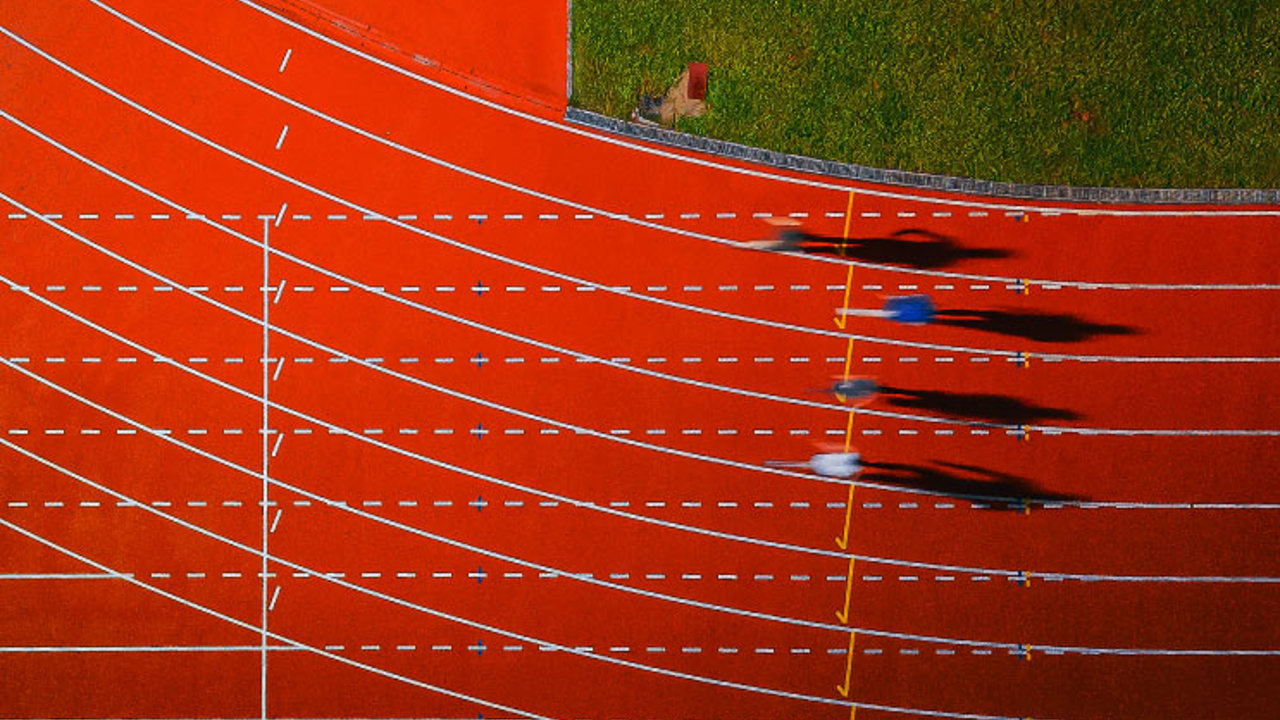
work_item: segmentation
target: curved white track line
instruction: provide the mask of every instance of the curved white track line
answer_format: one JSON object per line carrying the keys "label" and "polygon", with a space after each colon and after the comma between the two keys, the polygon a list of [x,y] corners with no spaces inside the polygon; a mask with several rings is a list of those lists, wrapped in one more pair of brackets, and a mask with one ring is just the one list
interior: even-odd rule
{"label": "curved white track line", "polygon": [[1059,206],[949,199],[813,180],[735,166],[699,157],[672,152],[539,117],[477,96],[416,74],[396,65],[353,48],[247,0],[234,0],[239,3],[326,44],[410,79],[463,99],[546,127],[635,151],[723,171],[762,179],[844,192],[853,191],[874,196],[951,206],[986,208],[1017,211],[1035,211],[1066,214],[1087,215],[1153,217],[1222,216],[1235,217],[1280,216],[1280,210],[1135,210],[1100,207],[1081,208],[1067,204]]}
{"label": "curved white track line", "polygon": [[[845,413],[850,412],[867,416],[920,422],[1021,432],[1025,430],[1050,434],[1163,436],[1224,435],[1254,436],[1280,432],[1257,429],[1214,430],[1210,429],[1176,429],[1098,428],[1075,426],[1005,424],[862,408],[812,401],[707,382],[661,372],[584,353],[497,328],[414,301],[357,280],[276,248],[266,248],[267,252],[368,293],[470,328],[581,360],[676,383],[751,398]],[[203,224],[260,249],[265,246],[262,242],[212,220],[94,161],[0,108],[0,117],[91,168]],[[31,217],[44,220],[42,215],[32,212]]]}
{"label": "curved white track line", "polygon": [[[494,704],[490,702],[453,693],[422,682],[333,654],[269,631],[268,636],[286,643],[300,650],[306,650],[321,656],[395,680],[517,714],[522,717],[548,720],[552,718]],[[961,720],[1043,720],[1036,718],[969,714],[904,708],[870,703],[829,700],[828,704],[897,713],[910,713],[923,716],[954,718]],[[185,606],[249,630],[260,631],[260,627],[242,621],[163,590],[130,576],[129,581],[135,585]],[[1,518],[0,524],[40,544],[97,569],[110,572],[111,568]],[[1,438],[0,443],[9,444]]]}
{"label": "curved white track line", "polygon": [[[1279,583],[1279,577],[1239,576],[1160,576],[1063,573],[1048,571],[1032,572],[923,562],[847,553],[776,542],[667,521],[609,508],[598,508],[618,517],[720,539],[808,554],[891,566],[1023,579],[1068,580],[1089,582],[1252,583]],[[174,360],[71,311],[1,275],[0,281],[35,301],[91,329],[150,357],[157,362],[167,364],[204,381],[257,403],[263,402],[262,397]],[[478,479],[554,499],[580,508],[597,509],[597,504],[534,490],[490,476],[446,463],[440,463],[390,444],[375,441],[349,429],[329,423],[278,403],[267,401],[269,407],[325,428],[332,433],[355,438],[372,445]],[[345,505],[284,482],[272,480],[278,486],[371,520],[494,558],[620,590],[631,590],[629,586],[581,578],[577,574],[541,565],[469,545]],[[114,417],[115,412],[97,405],[34,373],[25,372],[31,379]],[[16,364],[0,356],[0,362],[16,369]],[[828,626],[846,631],[846,626]],[[130,418],[119,416],[122,421],[129,422]]]}
{"label": "curved white track line", "polygon": [[[297,650],[311,652],[322,657],[381,676],[459,700],[470,702],[536,720],[554,720],[546,716],[472,696],[418,680],[338,655],[268,630],[266,637],[282,642]],[[130,574],[121,573],[120,577],[130,583],[185,606],[255,633],[262,633],[262,627],[214,610],[146,583]],[[0,524],[23,536],[105,573],[114,573],[110,566],[102,564],[83,555],[4,519],[0,517]],[[62,473],[116,497],[124,497],[70,471],[20,447],[0,437],[0,444]],[[181,525],[187,525],[184,521],[162,513],[161,518],[176,521]],[[261,646],[256,646],[254,650],[261,651]]]}
{"label": "curved white track line", "polygon": [[[309,346],[383,374],[459,399],[527,419],[622,444],[695,460],[742,469],[833,484],[848,485],[850,481],[795,472],[781,468],[754,465],[717,457],[646,443],[551,419],[479,398],[383,367],[277,326],[268,326],[271,330]],[[196,299],[256,325],[262,324],[258,318],[196,292],[188,287],[108,249],[46,217],[0,191],[0,198],[56,230],[101,253],[148,276],[174,287]],[[877,483],[855,482],[855,485],[894,492],[954,498],[1023,503],[1025,498],[955,494]],[[1054,505],[1101,507],[1159,507],[1159,503],[1111,503],[1084,501],[1053,501]],[[1212,504],[1214,508],[1265,509],[1267,504],[1237,504]],[[496,479],[489,481],[537,494],[542,492]],[[1169,505],[1180,508],[1186,507],[1207,508],[1209,504],[1174,503]],[[382,445],[397,452],[408,452],[361,436],[363,440]],[[317,424],[326,423],[291,410],[286,410]],[[414,455],[426,463],[441,464],[435,459]]]}
{"label": "curved white track line", "polygon": [[[845,701],[712,678],[626,660],[556,643],[455,615],[356,584],[274,555],[267,555],[268,559],[276,564],[336,585],[345,589],[442,620],[474,629],[571,654],[632,669],[714,686],[794,700],[830,705],[850,705]],[[201,535],[256,556],[262,555],[261,550],[216,533],[203,527],[163,512],[122,493],[78,474],[0,438],[1,444],[91,487],[136,506],[140,509]],[[242,470],[248,474],[261,475],[203,451],[198,453],[229,467]],[[1020,646],[1007,646],[1016,651]]]}
{"label": "curved white track line", "polygon": [[[99,0],[87,0],[105,12],[167,46],[220,73],[290,106],[377,143],[478,180],[549,202],[595,214],[614,220],[673,234],[740,248],[739,243],[731,239],[670,226],[606,210],[543,192],[473,170],[390,140],[313,108],[251,80],[191,50]],[[1280,284],[1208,284],[1096,283],[1016,278],[909,268],[818,256],[800,256],[810,260],[880,271],[965,280],[1073,287],[1155,290],[1280,290]],[[566,129],[574,127],[552,122],[553,127]],[[602,136],[590,135],[598,140]]]}
{"label": "curved white track line", "polygon": [[[1257,657],[1280,656],[1280,650],[1230,650],[1131,648],[1105,648],[992,642],[856,628],[844,628],[867,636],[925,643],[1007,650],[1017,653],[1030,651],[1060,654],[1135,656]],[[669,674],[673,671],[571,648],[457,616],[358,585],[273,555],[267,555],[271,561],[357,592],[379,598],[447,621],[519,640],[637,669]],[[240,550],[261,556],[261,550],[215,533],[203,527],[168,514],[136,499],[89,479],[22,447],[0,437],[0,443],[33,460],[91,487],[186,528]],[[216,463],[250,476],[261,477],[261,473],[240,466],[219,456],[170,438],[141,423],[129,420],[134,426],[148,434],[168,441]],[[677,677],[776,696],[830,703],[831,699],[792,693],[680,673],[674,673]]]}
{"label": "curved white track line", "polygon": [[804,334],[918,349],[1014,358],[1021,356],[1052,361],[1073,360],[1092,362],[1166,363],[1280,363],[1280,357],[1183,357],[1076,355],[976,348],[907,341],[828,330],[722,311],[621,289],[503,256],[406,223],[330,193],[265,165],[213,141],[149,109],[56,58],[3,26],[0,32],[47,61],[111,97],[177,132],[277,179],[310,193],[415,234],[488,259],[566,282],[592,287],[603,292],[710,317]]}
{"label": "curved white track line", "polygon": [[[490,708],[537,720],[554,720],[548,717],[450,690],[356,661],[301,642],[268,630],[266,635],[293,648],[310,652],[325,658],[381,676],[457,699],[475,703]],[[122,578],[130,583],[177,603],[254,633],[263,633],[262,627],[225,614],[149,584],[130,574],[121,574]],[[109,567],[0,517],[0,524],[27,538],[103,572],[116,572]],[[52,464],[27,452],[22,448],[0,438],[0,444],[50,466],[77,480],[86,481],[73,472]],[[162,514],[166,519],[181,521]],[[259,645],[255,650],[262,650]]]}

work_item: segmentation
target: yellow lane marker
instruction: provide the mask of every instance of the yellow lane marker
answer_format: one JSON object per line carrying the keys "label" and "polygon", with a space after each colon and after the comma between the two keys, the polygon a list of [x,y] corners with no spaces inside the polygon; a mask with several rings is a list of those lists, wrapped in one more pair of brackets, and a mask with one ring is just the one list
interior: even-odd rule
{"label": "yellow lane marker", "polygon": [[847,625],[849,621],[849,614],[853,576],[855,561],[854,557],[850,556],[849,561],[846,582],[846,587],[843,611],[838,611],[836,615],[840,622]]}
{"label": "yellow lane marker", "polygon": [[835,541],[838,547],[842,550],[847,549],[854,496],[855,485],[851,482],[849,485],[848,498],[846,505],[846,515],[844,523],[844,528],[842,537],[836,538]]}
{"label": "yellow lane marker", "polygon": [[[842,239],[847,242],[850,229],[854,191],[850,190],[849,193]],[[853,276],[853,266],[849,264],[847,272],[846,284],[844,294],[843,307],[846,311],[849,306],[850,293]],[[847,321],[847,315],[841,314],[833,320],[837,327],[841,329],[845,328]],[[843,256],[845,249],[842,243],[841,252]]]}
{"label": "yellow lane marker", "polygon": [[845,681],[843,685],[837,686],[837,690],[842,697],[848,697],[851,683],[852,659],[853,659],[856,633],[851,632],[849,642],[847,657]]}

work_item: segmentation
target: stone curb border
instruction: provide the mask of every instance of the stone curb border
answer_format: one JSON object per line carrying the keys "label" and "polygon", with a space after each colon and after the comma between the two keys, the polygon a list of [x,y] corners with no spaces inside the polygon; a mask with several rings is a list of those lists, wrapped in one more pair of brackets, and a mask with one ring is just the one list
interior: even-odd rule
{"label": "stone curb border", "polygon": [[567,107],[564,118],[567,123],[585,126],[634,139],[787,170],[917,189],[1026,200],[1105,203],[1237,205],[1280,205],[1280,188],[1261,189],[1213,188],[1129,188],[1040,185],[991,181],[871,167],[788,154],[679,132],[657,126],[632,123],[574,107]]}

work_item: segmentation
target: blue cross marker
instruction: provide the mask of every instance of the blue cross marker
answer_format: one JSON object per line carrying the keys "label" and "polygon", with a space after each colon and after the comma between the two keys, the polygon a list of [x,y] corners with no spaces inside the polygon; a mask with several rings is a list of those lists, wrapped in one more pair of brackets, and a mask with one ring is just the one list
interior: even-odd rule
{"label": "blue cross marker", "polygon": [[484,292],[485,292],[491,289],[488,286],[484,285],[482,281],[477,281],[477,284],[471,288],[477,295],[478,297],[482,296]]}
{"label": "blue cross marker", "polygon": [[485,501],[484,501],[482,496],[478,495],[476,500],[470,502],[469,504],[476,508],[478,512],[483,511],[481,510],[489,504]]}
{"label": "blue cross marker", "polygon": [[488,575],[484,572],[482,567],[478,566],[476,572],[471,574],[471,576],[476,578],[478,584],[481,584],[486,576]]}
{"label": "blue cross marker", "polygon": [[489,359],[484,356],[482,352],[478,352],[478,354],[469,360],[479,368],[483,367],[485,363],[489,362]]}
{"label": "blue cross marker", "polygon": [[469,647],[468,650],[476,651],[479,656],[482,656],[484,651],[486,647],[481,639],[474,645]]}
{"label": "blue cross marker", "polygon": [[470,430],[469,432],[478,438],[483,438],[483,436],[488,434],[489,430],[485,429],[482,423],[478,423],[476,427]]}

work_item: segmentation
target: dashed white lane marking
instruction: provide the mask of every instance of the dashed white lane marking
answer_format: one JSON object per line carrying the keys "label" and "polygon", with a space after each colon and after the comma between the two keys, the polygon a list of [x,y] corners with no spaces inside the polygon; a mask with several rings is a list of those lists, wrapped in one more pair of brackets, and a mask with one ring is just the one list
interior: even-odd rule
{"label": "dashed white lane marking", "polygon": [[[37,362],[56,364],[79,362],[83,364],[102,364],[108,362],[137,365],[141,362],[138,356],[105,357],[101,356],[46,356],[42,357],[10,356],[8,360],[16,364],[31,364]],[[433,362],[437,364],[453,364],[460,359],[452,356],[425,358],[418,356],[401,356],[396,358],[372,357],[361,358],[365,362],[371,364],[418,364],[422,362]],[[504,356],[485,359],[485,362],[501,362],[505,364],[522,364],[529,363],[558,364],[566,359],[558,356]],[[211,357],[207,356],[191,356],[184,359],[190,364],[206,364],[217,361],[226,364],[244,364],[250,359],[242,356]],[[618,356],[607,358],[610,362],[618,364],[644,363],[651,364],[663,364],[674,360],[665,356],[647,356],[643,358]],[[309,356],[297,356],[286,359],[296,364],[315,365],[318,361],[344,365],[352,361],[340,356],[315,357]],[[793,356],[786,359],[789,364],[803,364],[813,362],[840,365],[845,359],[837,356],[818,357]],[[746,362],[746,358],[735,356],[713,356],[717,365],[727,365]],[[874,364],[886,362],[885,358],[878,356],[858,356],[854,359],[861,363]],[[699,356],[681,356],[678,361],[688,364],[699,364],[712,359]],[[752,356],[749,361],[758,364],[770,364],[779,360],[771,356]],[[890,360],[905,364],[922,362],[918,356],[899,356]],[[279,378],[285,358],[268,358],[271,362],[280,364],[273,373],[273,380]],[[956,359],[951,356],[936,356],[931,359],[936,363],[955,364]],[[577,364],[589,364],[596,361],[579,358],[572,361]],[[989,363],[990,358],[970,358],[970,362]],[[153,359],[152,364],[164,364],[173,358]],[[1016,363],[1018,358],[1004,358],[1005,363]],[[298,287],[297,291],[305,292],[308,288]]]}
{"label": "dashed white lane marking", "polygon": [[275,150],[280,150],[284,142],[288,132],[289,127],[286,123],[282,129],[278,138],[275,144]]}
{"label": "dashed white lane marking", "polygon": [[[638,215],[648,220],[660,220],[672,216],[685,220],[697,220],[709,217],[719,220],[733,220],[739,218],[739,213],[731,211],[711,212],[689,211],[679,211],[667,213],[644,213]],[[593,220],[603,217],[593,213],[575,213],[571,215],[544,212],[528,215],[521,213],[501,213],[503,220],[520,221],[530,217],[545,221],[558,221],[562,219]],[[783,214],[790,218],[805,219],[815,214],[825,218],[838,219],[845,217],[843,212],[831,211],[813,213],[806,211],[794,211]],[[23,212],[10,212],[3,217],[9,220],[31,220],[31,214]],[[276,150],[281,148],[291,126],[284,124],[275,145]],[[459,213],[439,213],[431,215],[433,220],[450,221]],[[329,221],[347,221],[351,217],[346,214],[330,214],[323,217]],[[362,221],[376,222],[384,220],[386,216],[371,214],[359,216]],[[766,219],[776,215],[768,212],[755,212],[746,214],[755,219]],[[82,220],[100,220],[100,214],[83,213],[76,216]],[[121,213],[111,216],[118,220],[134,220],[136,215]],[[395,214],[396,219],[417,221],[418,215]],[[489,214],[467,214],[467,219],[482,220],[490,218]],[[186,220],[204,220],[207,216],[193,213],[185,216]],[[63,215],[59,213],[42,214],[47,219],[62,219]],[[253,212],[233,215],[236,220],[254,216]],[[881,213],[861,213],[865,217],[879,217]],[[288,52],[281,66],[282,73],[289,56]],[[939,217],[949,216],[951,213],[933,213]],[[305,219],[312,218],[308,214]]]}
{"label": "dashed white lane marking", "polygon": [[292,49],[290,48],[286,50],[278,69],[278,73],[283,73],[286,68],[291,56]]}
{"label": "dashed white lane marking", "polygon": [[[808,500],[774,501],[736,499],[719,501],[701,500],[600,500],[601,505],[621,509],[636,507],[698,511],[710,509],[721,511],[748,511],[775,510],[844,512],[844,501],[817,502]],[[576,508],[574,504],[551,500],[530,501],[509,499],[500,502],[480,499],[402,499],[369,499],[336,502],[337,506],[358,506],[366,508],[394,507],[406,510],[421,508],[445,509],[449,508],[483,510],[494,507],[508,510]],[[4,504],[9,509],[38,509],[53,510],[79,508],[85,509],[132,508],[142,503],[123,501],[105,504],[96,500],[23,500],[9,499]],[[930,503],[889,503],[866,501],[857,506],[864,510],[948,510],[969,508],[989,509],[1000,504],[959,501],[938,501]],[[240,509],[254,509],[260,507],[261,501],[187,499],[183,500],[156,500],[145,503],[155,507],[172,507]],[[324,504],[305,499],[287,501],[267,500],[267,507],[324,508]],[[1058,503],[1046,502],[1037,505],[1037,509],[1061,509],[1066,506]],[[757,575],[754,579],[764,581],[774,580],[773,575]],[[1021,503],[1005,503],[1007,507],[1024,508]],[[937,576],[939,581],[953,580],[954,576]],[[282,510],[278,510],[272,526],[279,522]],[[662,579],[658,574],[649,579]],[[831,578],[843,579],[842,575]]]}

